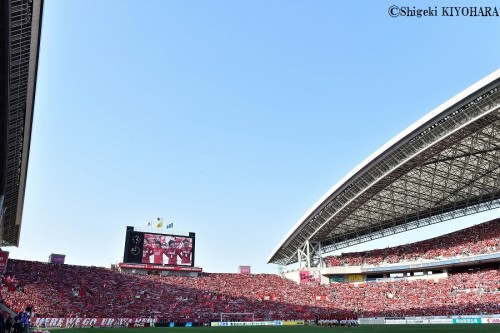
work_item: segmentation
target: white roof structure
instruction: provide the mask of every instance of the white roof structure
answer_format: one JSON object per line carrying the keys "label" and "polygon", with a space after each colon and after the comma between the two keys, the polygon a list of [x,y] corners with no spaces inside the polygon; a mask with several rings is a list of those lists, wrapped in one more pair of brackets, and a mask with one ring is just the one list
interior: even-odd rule
{"label": "white roof structure", "polygon": [[309,267],[321,265],[321,254],[364,242],[470,214],[500,207],[500,73],[499,69],[444,103],[410,126],[371,155],[336,184],[293,226],[269,257],[268,262],[283,265],[306,262]]}

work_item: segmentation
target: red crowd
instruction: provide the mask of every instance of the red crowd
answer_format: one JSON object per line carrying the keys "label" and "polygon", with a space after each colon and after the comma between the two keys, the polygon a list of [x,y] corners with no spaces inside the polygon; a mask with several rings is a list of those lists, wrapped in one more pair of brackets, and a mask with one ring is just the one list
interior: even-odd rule
{"label": "red crowd", "polygon": [[414,243],[393,247],[362,252],[357,252],[345,253],[339,256],[331,256],[324,258],[325,263],[328,267],[341,266],[353,266],[374,265],[391,264],[405,262],[412,262],[420,260],[435,260],[475,255],[486,254],[500,251],[500,219],[496,219],[491,221],[438,237]]}
{"label": "red crowd", "polygon": [[333,284],[329,286],[335,299],[335,305],[339,310],[349,313],[357,309],[357,314],[362,317],[389,316],[420,316],[478,314],[500,313],[500,274],[497,268],[457,272],[443,279],[433,280],[422,280],[368,283],[364,284],[359,288],[347,288],[342,284]]}
{"label": "red crowd", "polygon": [[[297,284],[290,280],[271,274],[228,274],[204,273],[197,277],[187,277],[127,274],[105,268],[54,264],[10,259],[6,271],[0,280],[1,300],[16,313],[31,305],[38,317],[162,318],[166,320],[188,320],[201,322],[221,319],[221,313],[252,313],[255,320],[313,319],[319,316],[330,316],[333,312],[337,318],[388,316],[458,315],[471,314],[500,313],[500,274],[497,266],[471,270],[467,269],[450,269],[448,278],[426,280],[361,283],[355,287],[351,284],[333,283],[329,285]],[[329,266],[349,265],[353,266],[405,262],[426,259],[438,259],[489,253],[500,251],[500,218],[485,223],[437,238],[396,247],[359,253],[351,253],[325,258]],[[242,320],[250,318],[232,318]]]}
{"label": "red crowd", "polygon": [[225,274],[205,273],[198,277],[184,277],[126,274],[103,268],[52,264],[18,260],[9,260],[6,276],[16,285],[16,289],[2,288],[1,295],[4,303],[16,312],[32,305],[37,316],[50,317],[163,318],[167,320],[187,320],[201,322],[220,319],[220,313],[254,313],[254,320],[313,319],[318,316],[334,313],[339,316],[347,318],[380,316],[477,314],[486,313],[500,313],[500,276],[498,267],[452,273],[448,278],[430,282],[425,280],[364,283],[355,288],[351,284],[337,283],[326,285],[299,285],[292,281],[272,274]]}

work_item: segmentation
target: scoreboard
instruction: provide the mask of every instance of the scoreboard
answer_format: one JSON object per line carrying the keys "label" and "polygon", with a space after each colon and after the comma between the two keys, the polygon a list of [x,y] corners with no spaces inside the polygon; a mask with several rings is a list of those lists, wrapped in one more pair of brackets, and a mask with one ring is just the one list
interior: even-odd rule
{"label": "scoreboard", "polygon": [[124,251],[124,263],[149,264],[158,265],[181,266],[194,266],[195,250],[195,233],[190,232],[188,236],[160,233],[139,231],[135,231],[133,227],[127,227]]}

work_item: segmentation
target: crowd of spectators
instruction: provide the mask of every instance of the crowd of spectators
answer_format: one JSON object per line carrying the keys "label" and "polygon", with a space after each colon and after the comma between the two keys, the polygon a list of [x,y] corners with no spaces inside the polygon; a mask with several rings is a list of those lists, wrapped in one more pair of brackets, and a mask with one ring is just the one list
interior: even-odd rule
{"label": "crowd of spectators", "polygon": [[204,322],[220,319],[221,313],[253,313],[254,320],[289,319],[313,320],[319,316],[335,313],[337,317],[352,318],[371,316],[437,315],[500,313],[500,278],[498,267],[452,273],[448,278],[433,280],[379,282],[360,284],[354,288],[352,284],[334,283],[329,285],[303,284],[299,285],[292,281],[273,274],[238,274],[204,273],[197,277],[146,275],[127,274],[104,268],[53,264],[10,259],[5,276],[16,285],[15,290],[4,287],[0,293],[4,303],[17,313],[30,305],[36,316],[43,317],[163,318],[169,320]]}
{"label": "crowd of spectators", "polygon": [[438,237],[422,241],[399,246],[362,252],[355,252],[345,253],[338,256],[329,256],[323,259],[327,267],[344,266],[363,266],[368,265],[375,266],[379,265],[428,260],[436,260],[492,253],[500,251],[500,219],[495,219],[490,221]]}
{"label": "crowd of spectators", "polygon": [[24,333],[28,332],[27,328],[28,329],[30,325],[31,307],[29,307],[17,313],[10,313],[0,310],[0,332],[5,333]]}
{"label": "crowd of spectators", "polygon": [[[105,268],[55,264],[10,259],[5,274],[0,277],[0,291],[2,300],[13,312],[18,313],[28,307],[39,317],[161,318],[165,320],[189,320],[202,322],[221,319],[221,313],[251,313],[254,320],[312,320],[319,317],[328,318],[334,313],[336,318],[347,318],[385,316],[461,315],[466,314],[500,313],[500,276],[498,267],[487,267],[471,270],[451,270],[448,278],[410,281],[406,280],[354,284],[334,283],[328,285],[300,284],[273,274],[238,274],[206,273],[192,277],[127,274]],[[392,248],[329,257],[325,260],[329,266],[351,266],[387,264],[429,259],[439,259],[496,252],[500,251],[500,218],[482,224],[436,238]]]}
{"label": "crowd of spectators", "polygon": [[362,317],[387,316],[420,316],[478,314],[500,313],[500,275],[497,268],[483,269],[459,272],[451,274],[447,278],[426,280],[405,280],[389,282],[366,283],[357,288],[350,287],[346,298],[346,289],[344,284],[331,284],[330,288],[335,299],[335,306],[341,311],[348,313],[353,310]]}

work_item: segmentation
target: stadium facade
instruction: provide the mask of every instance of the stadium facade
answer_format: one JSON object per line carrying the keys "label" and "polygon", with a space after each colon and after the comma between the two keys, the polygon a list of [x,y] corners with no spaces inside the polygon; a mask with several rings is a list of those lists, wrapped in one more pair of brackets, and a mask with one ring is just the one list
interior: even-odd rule
{"label": "stadium facade", "polygon": [[2,246],[18,246],[22,221],[28,163],[31,138],[39,52],[43,4],[43,0],[6,0],[0,2],[0,150],[0,240]]}
{"label": "stadium facade", "polygon": [[269,257],[268,263],[287,265],[298,262],[301,268],[323,267],[323,254],[364,242],[471,214],[500,207],[500,70],[497,70],[444,103],[406,129],[366,159],[329,190],[290,230]]}

